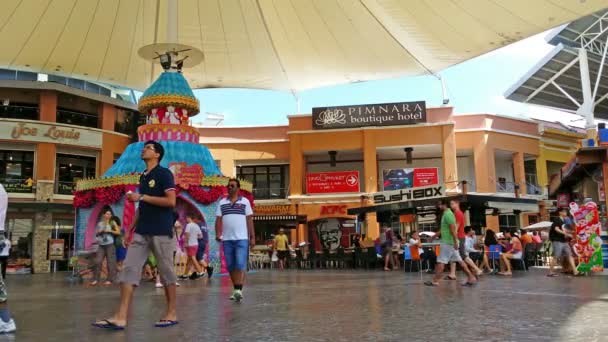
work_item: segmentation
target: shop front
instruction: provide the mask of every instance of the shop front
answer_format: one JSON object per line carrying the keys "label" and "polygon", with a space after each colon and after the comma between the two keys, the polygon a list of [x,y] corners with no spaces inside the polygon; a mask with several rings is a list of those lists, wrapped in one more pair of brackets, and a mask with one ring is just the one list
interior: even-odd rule
{"label": "shop front", "polygon": [[256,235],[256,240],[258,244],[264,244],[268,245],[272,243],[274,236],[278,232],[280,228],[288,229],[287,234],[291,242],[295,241],[297,238],[297,228],[299,224],[306,224],[306,215],[296,215],[294,206],[287,204],[272,205],[262,204],[254,206],[254,217],[253,215]]}
{"label": "shop front", "polygon": [[[538,201],[533,199],[469,193],[445,192],[445,185],[433,185],[431,186],[419,187],[374,193],[366,206],[350,209],[347,213],[361,217],[375,212],[379,225],[392,227],[394,232],[404,237],[408,236],[412,231],[437,231],[440,214],[438,206],[439,200],[458,200],[467,220],[466,224],[472,226],[480,233],[485,229],[501,230],[499,215],[513,215],[518,217],[526,213],[539,212]],[[514,228],[521,228],[521,224],[515,224]]]}

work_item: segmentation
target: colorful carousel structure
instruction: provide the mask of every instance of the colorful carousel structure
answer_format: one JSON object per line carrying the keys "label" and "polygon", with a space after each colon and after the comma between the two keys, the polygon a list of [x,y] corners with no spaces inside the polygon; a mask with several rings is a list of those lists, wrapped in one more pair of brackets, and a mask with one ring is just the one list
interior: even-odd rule
{"label": "colorful carousel structure", "polygon": [[[166,68],[163,64],[164,72],[144,93],[139,101],[139,111],[147,115],[147,124],[138,127],[138,142],[129,145],[116,163],[98,179],[85,179],[77,182],[73,205],[76,209],[75,240],[76,252],[90,251],[95,243],[95,229],[103,208],[110,207],[116,217],[121,218],[123,231],[132,224],[137,204],[125,200],[127,191],[137,191],[140,175],[145,169],[145,165],[141,158],[141,152],[145,142],[149,140],[159,141],[166,151],[160,164],[173,172],[177,189],[177,201],[176,210],[184,227],[186,213],[200,213],[209,229],[209,244],[207,250],[208,262],[217,269],[225,270],[219,244],[215,240],[215,212],[220,199],[227,194],[225,189],[229,179],[223,176],[208,149],[199,143],[199,133],[196,128],[189,126],[189,118],[199,113],[199,104],[187,82],[178,68]],[[253,205],[252,184],[241,181],[242,195],[250,200]]]}

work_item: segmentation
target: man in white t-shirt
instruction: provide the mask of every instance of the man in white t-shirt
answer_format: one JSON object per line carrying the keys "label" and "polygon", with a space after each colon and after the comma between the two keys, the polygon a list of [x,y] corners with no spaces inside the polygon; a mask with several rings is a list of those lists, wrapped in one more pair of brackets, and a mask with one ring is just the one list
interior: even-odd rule
{"label": "man in white t-shirt", "polygon": [[184,233],[184,242],[187,254],[187,262],[184,275],[182,278],[186,278],[189,271],[189,267],[192,266],[196,269],[190,276],[190,279],[195,279],[199,277],[202,272],[202,268],[199,263],[197,259],[198,243],[198,239],[202,238],[202,233],[199,226],[195,221],[195,216],[192,214],[187,214],[187,224]]}
{"label": "man in white t-shirt", "polygon": [[7,233],[4,231],[0,231],[0,261],[1,267],[0,265],[2,277],[4,280],[6,277],[6,271],[9,255],[10,255],[11,243]]}
{"label": "man in white t-shirt", "polygon": [[242,292],[245,274],[247,269],[249,246],[255,245],[255,234],[253,224],[253,213],[251,205],[248,199],[239,195],[240,185],[240,181],[236,179],[230,179],[228,183],[228,188],[229,196],[220,201],[216,211],[216,222],[215,226],[216,234],[216,240],[222,242],[225,259],[226,263],[234,288],[232,295],[230,299],[239,302],[243,299]]}
{"label": "man in white t-shirt", "polygon": [[[9,310],[7,305],[8,295],[4,281],[4,277],[0,277],[0,334],[5,333],[11,333],[16,331],[16,326],[14,320],[10,316]],[[6,214],[8,205],[8,195],[5,190],[1,183],[0,185],[0,233],[4,234]]]}

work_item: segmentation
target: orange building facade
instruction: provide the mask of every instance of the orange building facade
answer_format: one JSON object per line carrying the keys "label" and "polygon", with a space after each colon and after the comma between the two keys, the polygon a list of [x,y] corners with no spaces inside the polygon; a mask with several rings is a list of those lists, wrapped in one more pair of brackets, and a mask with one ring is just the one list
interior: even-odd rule
{"label": "orange building facade", "polygon": [[[9,203],[5,229],[9,234],[13,246],[9,262],[9,272],[20,273],[39,273],[66,269],[73,239],[74,211],[72,204],[72,193],[77,179],[98,177],[110,167],[131,141],[130,133],[136,125],[137,109],[134,103],[110,96],[111,90],[82,81],[69,79],[72,84],[77,84],[81,88],[50,82],[16,80],[0,80],[0,98],[4,102],[0,109],[0,178],[9,198]],[[49,246],[51,239],[63,241],[64,255],[50,255]]]}
{"label": "orange building facade", "polygon": [[[361,233],[372,239],[378,238],[380,224],[390,225],[403,235],[413,230],[435,229],[433,215],[404,215],[405,212],[368,212],[364,215],[349,215],[349,209],[372,206],[374,194],[381,194],[391,187],[390,175],[402,172],[427,173],[434,182],[442,187],[444,195],[457,195],[466,191],[486,199],[487,211],[481,215],[467,215],[468,221],[495,230],[521,227],[540,215],[538,201],[547,198],[546,185],[537,184],[537,160],[540,154],[539,124],[534,121],[487,114],[454,115],[452,107],[426,108],[426,121],[407,125],[373,126],[328,129],[316,129],[312,115],[289,115],[287,125],[258,127],[199,127],[201,143],[207,146],[225,175],[246,179],[254,184],[258,240],[268,240],[280,225],[291,227],[291,242],[310,242],[319,247],[318,240],[329,240],[331,244],[349,245],[348,239],[355,233]],[[314,191],[308,182],[329,174],[336,174],[343,177],[358,178],[358,184],[348,189]],[[339,232],[326,226],[340,226]]]}

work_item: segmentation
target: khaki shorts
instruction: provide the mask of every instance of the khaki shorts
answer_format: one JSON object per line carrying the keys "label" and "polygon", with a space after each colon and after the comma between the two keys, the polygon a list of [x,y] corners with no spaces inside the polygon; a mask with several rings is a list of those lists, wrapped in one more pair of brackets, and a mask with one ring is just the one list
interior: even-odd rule
{"label": "khaki shorts", "polygon": [[453,245],[449,245],[447,244],[441,243],[440,248],[440,254],[437,258],[437,262],[443,264],[448,264],[451,262],[462,262],[462,259],[458,250],[455,249]]}
{"label": "khaki shorts", "polygon": [[174,271],[173,260],[176,244],[175,239],[167,236],[160,236],[142,235],[135,233],[132,241],[128,248],[122,271],[119,276],[119,282],[139,286],[142,275],[142,269],[151,251],[157,259],[157,266],[160,274],[161,282],[164,286],[175,284],[178,281]]}

